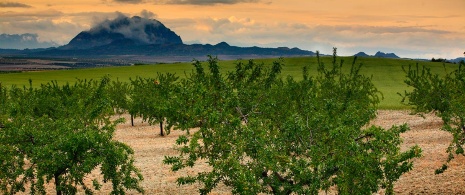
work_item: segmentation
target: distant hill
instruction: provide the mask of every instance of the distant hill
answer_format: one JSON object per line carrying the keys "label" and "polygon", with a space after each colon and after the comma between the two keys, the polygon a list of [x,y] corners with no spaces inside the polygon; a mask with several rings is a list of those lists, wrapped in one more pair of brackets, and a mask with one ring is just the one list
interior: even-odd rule
{"label": "distant hill", "polygon": [[364,52],[360,52],[356,54],[353,56],[362,57],[370,57],[370,55],[369,55]]}
{"label": "distant hill", "polygon": [[379,51],[373,56],[369,55],[364,52],[359,52],[353,56],[362,57],[373,57],[390,58],[399,58],[396,54],[392,53],[386,53]]}
{"label": "distant hill", "polygon": [[303,50],[296,48],[271,48],[249,47],[245,47],[229,46],[229,44],[223,42],[223,43],[215,45],[205,44],[195,44],[191,45],[179,44],[161,44],[139,45],[131,40],[125,39],[123,40],[118,40],[106,45],[98,46],[86,49],[52,49],[35,53],[38,56],[51,56],[76,57],[78,56],[95,57],[121,55],[160,56],[168,57],[171,56],[190,56],[189,61],[195,58],[210,55],[226,55],[237,56],[237,58],[243,58],[240,56],[255,56],[258,58],[265,56],[273,56],[277,57],[282,56],[297,56],[314,55],[314,52]]}
{"label": "distant hill", "polygon": [[465,57],[461,57],[454,59],[448,61],[455,63],[459,63],[461,61],[465,61]]}
{"label": "distant hill", "polygon": [[379,51],[373,56],[376,57],[391,58],[399,58],[396,54],[392,53],[386,53]]}

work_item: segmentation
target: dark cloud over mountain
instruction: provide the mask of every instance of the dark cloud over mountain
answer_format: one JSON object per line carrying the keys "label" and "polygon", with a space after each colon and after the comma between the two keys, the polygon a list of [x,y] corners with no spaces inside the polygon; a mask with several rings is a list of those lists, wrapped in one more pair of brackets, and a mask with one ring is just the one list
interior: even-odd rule
{"label": "dark cloud over mountain", "polygon": [[0,2],[0,7],[16,7],[29,8],[33,6],[31,6],[26,4],[14,2]]}
{"label": "dark cloud over mountain", "polygon": [[31,49],[36,48],[43,48],[59,46],[55,43],[53,42],[41,42],[38,40],[38,36],[39,35],[35,34],[25,33],[27,34],[0,34],[0,48],[9,49],[23,49],[27,48]]}
{"label": "dark cloud over mountain", "polygon": [[78,48],[83,49],[110,44],[116,42],[132,42],[135,44],[143,45],[154,44],[182,44],[181,38],[176,34],[157,20],[153,19],[142,18],[137,16],[130,18],[121,14],[120,16],[113,20],[106,20],[95,26],[88,31],[84,31],[80,33],[74,38],[62,49],[74,49]]}

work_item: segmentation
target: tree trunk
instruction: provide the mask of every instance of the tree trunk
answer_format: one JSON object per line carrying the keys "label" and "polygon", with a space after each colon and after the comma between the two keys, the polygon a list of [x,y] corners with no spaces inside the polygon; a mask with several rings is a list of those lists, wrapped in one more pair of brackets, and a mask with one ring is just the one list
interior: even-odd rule
{"label": "tree trunk", "polygon": [[163,122],[160,122],[160,135],[163,136],[164,136],[163,127]]}
{"label": "tree trunk", "polygon": [[134,117],[131,113],[131,124],[134,128]]}
{"label": "tree trunk", "polygon": [[60,180],[59,176],[61,175],[58,174],[54,174],[55,183],[56,191],[56,195],[62,195],[62,192],[60,188]]}

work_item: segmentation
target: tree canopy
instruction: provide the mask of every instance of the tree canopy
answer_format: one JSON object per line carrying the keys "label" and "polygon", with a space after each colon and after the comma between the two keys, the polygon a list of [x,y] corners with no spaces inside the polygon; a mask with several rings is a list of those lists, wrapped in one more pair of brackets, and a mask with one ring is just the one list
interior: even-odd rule
{"label": "tree canopy", "polygon": [[[39,89],[14,87],[9,90],[0,87],[1,104],[0,113],[1,120],[0,141],[0,189],[4,194],[12,194],[25,191],[27,186],[30,194],[46,194],[45,185],[50,182],[54,182],[57,194],[75,194],[80,187],[87,194],[91,194],[95,190],[99,190],[103,182],[112,182],[112,194],[125,194],[126,189],[144,192],[139,183],[143,178],[138,169],[134,166],[133,151],[129,146],[113,139],[115,126],[123,120],[114,121],[109,118],[114,112],[106,91],[110,79],[106,77],[99,81],[86,81],[80,80],[73,85],[68,84],[61,86],[54,82],[43,85]],[[85,183],[85,178],[97,168],[103,176],[103,181],[94,179],[92,184]]]}
{"label": "tree canopy", "polygon": [[458,155],[465,155],[464,151],[465,139],[465,62],[461,61],[457,70],[455,70],[442,76],[436,73],[432,73],[428,67],[410,66],[404,69],[406,73],[406,78],[405,83],[414,89],[411,91],[406,91],[403,95],[403,101],[409,105],[411,105],[416,113],[420,113],[435,112],[444,122],[442,129],[452,134],[453,138],[447,150],[449,156],[446,163],[440,168],[436,170],[436,173],[441,173],[445,171],[448,166],[447,164]]}
{"label": "tree canopy", "polygon": [[[379,93],[371,82],[371,78],[358,74],[362,65],[357,65],[354,58],[349,74],[342,71],[343,61],[338,62],[335,50],[332,63],[329,67],[318,60],[318,77],[308,77],[308,67],[303,70],[303,80],[297,81],[290,77],[282,78],[280,74],[283,64],[283,60],[275,61],[271,67],[251,61],[247,63],[238,62],[234,71],[222,75],[217,59],[212,57],[208,61],[208,72],[198,60],[193,63],[195,70],[185,79],[181,80],[180,92],[176,97],[177,104],[172,106],[181,110],[177,126],[187,132],[177,140],[180,156],[166,156],[164,162],[171,165],[174,171],[194,166],[198,163],[207,163],[213,169],[196,174],[178,178],[178,184],[202,183],[201,194],[207,194],[220,183],[230,186],[234,194],[251,194],[262,193],[285,194],[295,193],[302,194],[316,194],[320,191],[335,186],[340,194],[370,194],[376,192],[381,188],[387,188],[388,193],[393,193],[393,184],[401,175],[412,168],[411,159],[420,156],[421,151],[416,145],[402,153],[399,148],[401,141],[399,134],[409,129],[406,125],[396,126],[389,129],[367,125],[376,115]],[[198,130],[190,129],[198,126]]]}

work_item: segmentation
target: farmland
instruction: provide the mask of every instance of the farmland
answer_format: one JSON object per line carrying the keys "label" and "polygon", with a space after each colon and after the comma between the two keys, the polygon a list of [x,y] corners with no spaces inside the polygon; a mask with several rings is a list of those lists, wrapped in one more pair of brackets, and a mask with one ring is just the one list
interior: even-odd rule
{"label": "farmland", "polygon": [[[10,86],[14,85],[19,86],[29,85],[29,79],[32,79],[32,85],[36,87],[53,80],[61,84],[74,82],[78,79],[99,79],[108,74],[113,79],[117,79],[124,82],[128,82],[130,78],[134,78],[138,76],[144,78],[151,78],[155,77],[157,72],[164,73],[174,73],[182,78],[192,70],[193,66],[189,63],[174,63],[172,64],[163,64],[132,66],[114,67],[97,68],[66,70],[15,73],[5,74],[0,74],[0,81],[3,86]],[[364,64],[360,72],[367,76],[373,76],[372,81],[384,97],[380,104],[380,109],[405,109],[406,107],[400,103],[401,98],[397,93],[401,93],[408,88],[404,85],[405,76],[402,67],[417,64],[431,68],[435,72],[442,74],[458,68],[457,64],[445,64],[438,62],[431,62],[402,59],[376,58],[358,58],[356,64]],[[291,76],[298,80],[302,78],[302,67],[309,64],[309,75],[316,75],[317,61],[316,57],[294,57],[284,59],[283,76]],[[231,61],[220,61],[220,67],[223,72],[232,71],[235,66],[236,60]],[[350,70],[349,69],[354,57],[343,57],[346,70]],[[254,61],[258,62],[262,62],[266,65],[270,65],[275,59],[263,59]],[[324,63],[329,65],[331,62],[331,57],[322,57]]]}

